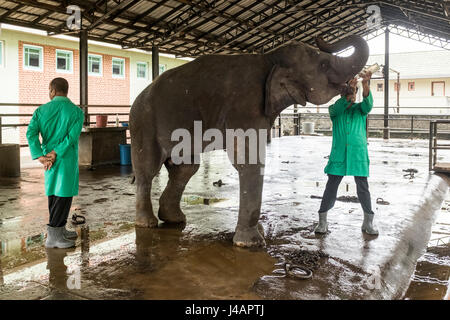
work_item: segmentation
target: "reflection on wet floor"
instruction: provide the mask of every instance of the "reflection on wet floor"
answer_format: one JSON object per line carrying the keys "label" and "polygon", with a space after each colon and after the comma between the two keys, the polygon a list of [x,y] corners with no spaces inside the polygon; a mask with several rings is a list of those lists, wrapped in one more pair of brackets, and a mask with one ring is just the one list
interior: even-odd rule
{"label": "reflection on wet floor", "polygon": [[228,234],[221,241],[195,240],[189,238],[183,231],[183,227],[167,227],[163,225],[158,229],[138,228],[134,231],[89,247],[89,228],[81,229],[81,243],[78,249],[46,249],[46,260],[29,267],[7,275],[2,283],[6,286],[16,286],[21,283],[24,294],[19,297],[13,293],[0,295],[1,298],[50,299],[184,299],[226,299],[230,298],[247,299],[259,298],[250,289],[259,277],[272,271],[275,260],[262,250],[249,251],[231,246]]}

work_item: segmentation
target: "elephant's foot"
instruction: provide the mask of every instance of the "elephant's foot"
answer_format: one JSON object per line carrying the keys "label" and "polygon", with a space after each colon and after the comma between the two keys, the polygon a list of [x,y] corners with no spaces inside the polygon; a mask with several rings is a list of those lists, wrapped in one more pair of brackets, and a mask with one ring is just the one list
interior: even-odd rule
{"label": "elephant's foot", "polygon": [[136,213],[136,217],[135,224],[137,227],[148,228],[154,228],[158,226],[158,219],[150,212],[141,211],[137,211]]}
{"label": "elephant's foot", "polygon": [[249,228],[236,228],[235,234],[233,238],[233,244],[239,247],[256,247],[265,246],[265,242],[263,234],[264,234],[263,228],[261,224],[258,224],[257,226]]}
{"label": "elephant's foot", "polygon": [[176,224],[185,223],[186,221],[186,217],[185,215],[178,206],[170,206],[160,205],[160,207],[158,211],[158,218],[166,223],[171,223]]}

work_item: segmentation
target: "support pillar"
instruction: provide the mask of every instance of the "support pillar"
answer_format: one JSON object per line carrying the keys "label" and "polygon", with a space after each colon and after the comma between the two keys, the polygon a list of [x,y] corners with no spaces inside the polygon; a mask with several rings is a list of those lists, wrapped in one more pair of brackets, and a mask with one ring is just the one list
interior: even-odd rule
{"label": "support pillar", "polygon": [[386,27],[385,34],[385,54],[384,77],[384,123],[383,138],[385,139],[389,139],[390,137],[389,122],[389,67],[390,69],[389,62],[389,32],[390,34],[388,27]]}
{"label": "support pillar", "polygon": [[89,121],[90,121],[88,113],[88,106],[87,108],[88,102],[88,30],[81,30],[79,35],[80,39],[79,46],[80,71],[80,104],[82,107],[84,114],[84,126],[89,126]]}
{"label": "support pillar", "polygon": [[152,80],[155,80],[159,75],[159,49],[157,46],[153,46],[152,49]]}

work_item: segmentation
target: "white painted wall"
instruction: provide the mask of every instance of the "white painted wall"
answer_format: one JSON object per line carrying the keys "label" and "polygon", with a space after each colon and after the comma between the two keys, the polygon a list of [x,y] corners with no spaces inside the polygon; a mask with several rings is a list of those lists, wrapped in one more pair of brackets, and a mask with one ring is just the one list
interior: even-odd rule
{"label": "white painted wall", "polygon": [[[0,102],[5,103],[17,103],[18,101],[19,84],[18,65],[18,39],[11,32],[4,30],[0,30],[0,40],[3,44],[3,62],[0,68]],[[2,143],[19,143],[19,130],[16,128],[2,128]],[[0,114],[17,114],[19,107],[0,106]],[[19,119],[16,117],[2,117],[2,123],[6,124],[18,123]]]}
{"label": "white painted wall", "polygon": [[[132,51],[133,55],[130,55],[130,68],[131,72],[130,77],[130,104],[132,104],[136,98],[152,81],[152,56],[150,53],[142,52],[138,52]],[[175,59],[160,55],[159,60],[160,65],[162,64],[166,66],[166,70],[174,68],[188,62],[189,61],[179,59]],[[147,62],[147,79],[143,79],[137,78],[137,62]]]}

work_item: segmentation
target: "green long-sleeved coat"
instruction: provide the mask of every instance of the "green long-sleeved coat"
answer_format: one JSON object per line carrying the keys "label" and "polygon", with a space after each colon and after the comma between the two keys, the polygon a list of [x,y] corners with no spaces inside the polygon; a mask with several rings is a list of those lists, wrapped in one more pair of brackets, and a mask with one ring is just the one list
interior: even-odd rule
{"label": "green long-sleeved coat", "polygon": [[350,104],[345,97],[340,98],[335,104],[329,107],[329,112],[333,127],[333,138],[331,154],[327,165],[324,171],[328,174],[343,176],[354,176],[369,177],[369,166],[370,162],[368,156],[366,130],[366,119],[373,106],[373,97],[370,91],[368,96],[364,98],[362,102],[354,104],[347,109]]}
{"label": "green long-sleeved coat", "polygon": [[[39,107],[34,113],[27,130],[27,137],[30,149],[32,159],[36,159],[54,150],[57,154],[55,162],[51,168],[45,172],[45,191],[47,196],[55,195],[61,197],[70,197],[78,195],[79,181],[78,156],[78,143],[83,124],[84,116],[83,111],[69,100],[69,98],[61,96],[56,96],[50,102]],[[41,134],[42,140],[42,145],[39,139],[39,134]]]}

